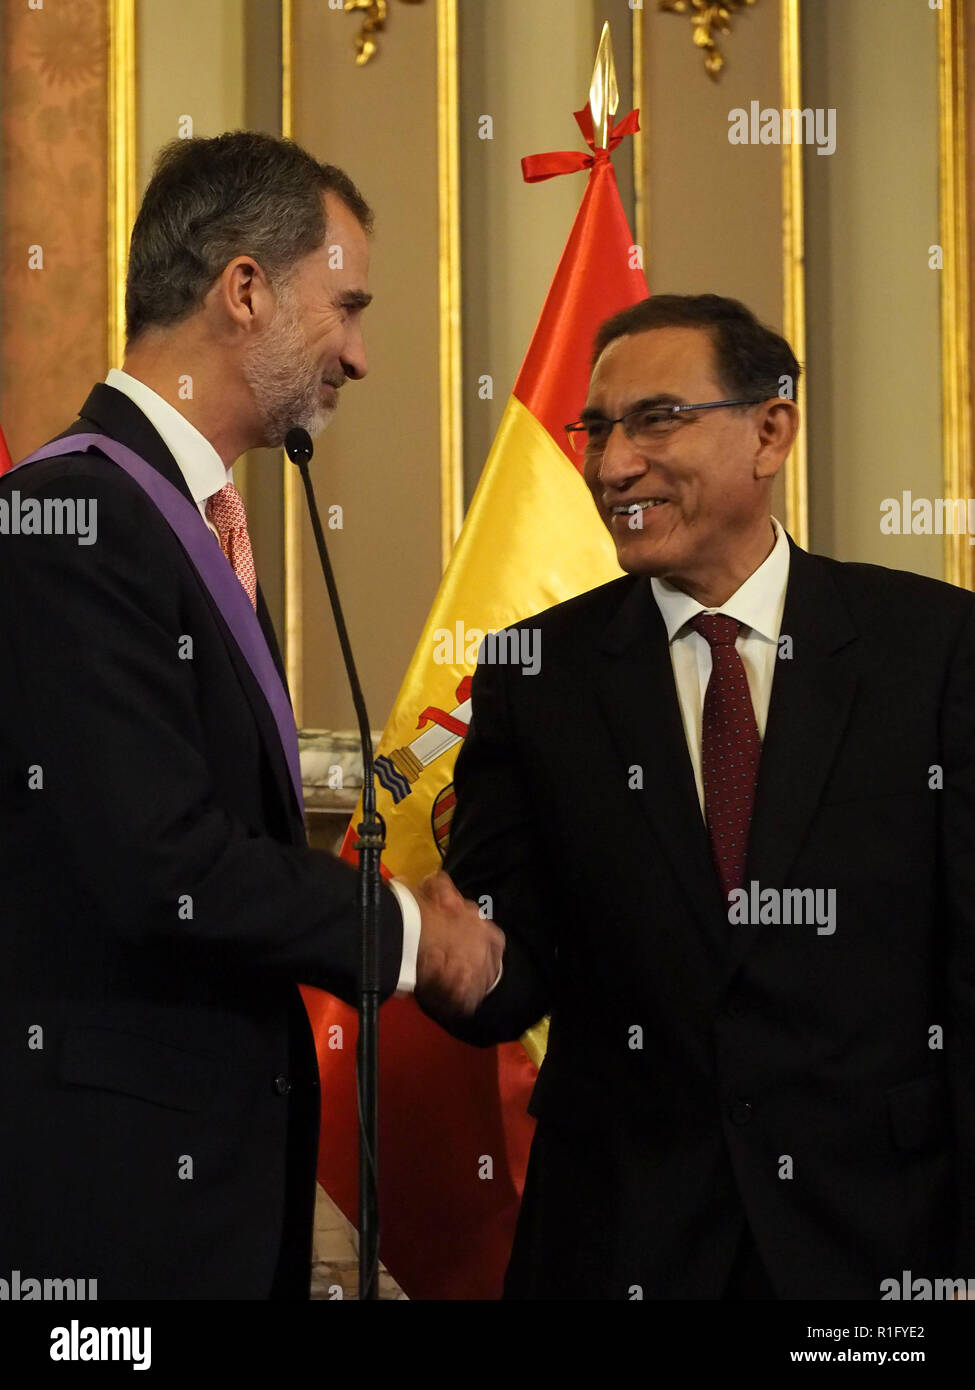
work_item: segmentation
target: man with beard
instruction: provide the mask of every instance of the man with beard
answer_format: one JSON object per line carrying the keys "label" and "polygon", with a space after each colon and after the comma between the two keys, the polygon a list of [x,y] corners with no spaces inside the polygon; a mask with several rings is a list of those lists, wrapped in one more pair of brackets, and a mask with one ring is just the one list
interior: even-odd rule
{"label": "man with beard", "polygon": [[[354,1001],[359,959],[356,877],[350,866],[307,846],[301,810],[296,737],[275,637],[255,574],[243,505],[228,472],[245,449],[279,446],[293,425],[317,434],[333,414],[341,385],[367,372],[360,320],[367,303],[369,209],[348,176],[286,141],[241,131],[213,138],[174,142],[162,152],[133,231],[126,295],[127,349],[123,368],[92,389],[71,429],[0,483],[7,504],[84,501],[98,525],[93,545],[65,533],[0,538],[0,581],[6,600],[0,631],[0,818],[4,847],[0,1016],[4,1127],[0,1140],[0,1268],[39,1278],[85,1278],[106,1298],[307,1298],[309,1282],[319,1102],[315,1049],[297,986],[306,982]],[[498,975],[503,937],[438,874],[413,893],[400,884],[382,888],[380,970],[383,996],[417,987],[447,1010],[471,1011]]]}

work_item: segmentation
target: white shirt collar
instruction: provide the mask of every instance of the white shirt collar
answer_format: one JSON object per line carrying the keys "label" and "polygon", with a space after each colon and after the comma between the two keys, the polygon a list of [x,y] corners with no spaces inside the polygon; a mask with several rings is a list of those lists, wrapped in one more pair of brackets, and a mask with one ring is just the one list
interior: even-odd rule
{"label": "white shirt collar", "polygon": [[111,368],[104,383],[122,392],[134,402],[153,425],[174,457],[196,503],[200,505],[232,479],[232,472],[226,466],[208,439],[174,407],[140,380],[116,368]]}
{"label": "white shirt collar", "polygon": [[670,642],[691,619],[701,612],[720,612],[734,618],[748,628],[774,642],[779,638],[789,572],[790,554],[788,537],[777,519],[771,517],[776,539],[771,552],[761,564],[720,608],[707,608],[688,594],[665,581],[653,576],[650,581],[653,594],[664,620]]}

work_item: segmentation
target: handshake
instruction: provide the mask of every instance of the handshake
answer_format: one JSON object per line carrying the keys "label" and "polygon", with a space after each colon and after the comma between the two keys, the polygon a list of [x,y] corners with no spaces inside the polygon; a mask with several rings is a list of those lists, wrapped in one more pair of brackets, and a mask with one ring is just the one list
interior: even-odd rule
{"label": "handshake", "polygon": [[421,929],[417,958],[415,996],[423,1009],[434,1019],[473,1014],[498,978],[505,942],[504,933],[480,915],[477,905],[460,894],[447,873],[439,871],[426,877],[413,891],[420,909]]}

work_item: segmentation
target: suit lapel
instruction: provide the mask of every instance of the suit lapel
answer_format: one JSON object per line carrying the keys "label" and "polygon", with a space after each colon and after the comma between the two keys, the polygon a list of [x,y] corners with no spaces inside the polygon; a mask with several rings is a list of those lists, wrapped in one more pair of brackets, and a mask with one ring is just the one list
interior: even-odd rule
{"label": "suit lapel", "polygon": [[[181,471],[171,453],[147,418],[126,395],[100,382],[91,391],[80,412],[81,418],[62,437],[88,431],[92,425],[135,451],[195,505],[194,500]],[[250,705],[269,756],[275,779],[296,839],[303,839],[304,835],[287,764],[275,721],[267,702],[248,664],[207,587],[200,581],[200,589],[214,615],[232,664]],[[258,617],[273,659],[287,690],[280,654],[260,588],[258,588]]]}
{"label": "suit lapel", "polygon": [[[857,683],[857,632],[826,564],[795,546],[790,538],[790,571],[781,634],[792,639],[792,657],[776,661],[750,835],[745,881],[757,880],[761,887],[783,888],[819,801],[847,725]],[[605,656],[597,665],[595,677],[599,705],[626,768],[636,764],[643,769],[643,791],[634,792],[709,938],[735,970],[759,937],[761,925],[730,925],[721,901],[707,833],[699,805],[677,694],[664,622],[647,580],[635,579],[600,644]]]}
{"label": "suit lapel", "polygon": [[[790,572],[781,632],[792,644],[792,658],[777,660],[762,751],[745,876],[745,887],[754,879],[762,888],[783,888],[820,799],[849,719],[857,682],[858,634],[826,563],[795,546],[790,537]],[[764,929],[758,924],[731,926],[731,968],[739,965]]]}
{"label": "suit lapel", "polygon": [[[646,816],[710,941],[725,948],[727,931],[705,825],[701,812],[680,712],[665,626],[647,579],[635,579],[622,604],[600,644],[605,656],[596,665],[597,698],[626,770],[635,765],[642,769],[644,787],[630,792]],[[674,930],[672,923],[660,922],[665,929]]]}

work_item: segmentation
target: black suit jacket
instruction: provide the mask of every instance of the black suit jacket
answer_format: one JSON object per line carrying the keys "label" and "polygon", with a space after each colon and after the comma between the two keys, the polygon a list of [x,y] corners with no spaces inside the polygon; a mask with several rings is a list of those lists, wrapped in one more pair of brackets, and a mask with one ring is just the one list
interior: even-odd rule
{"label": "black suit jacket", "polygon": [[501,984],[456,1034],[480,1045],[513,1038],[550,1011],[551,1038],[530,1107],[538,1122],[506,1289],[511,1298],[720,1298],[746,1217],[779,1298],[880,1299],[883,1278],[975,1278],[975,596],[915,575],[809,555],[792,544],[782,633],[792,638],[792,656],[776,662],[745,876],[762,887],[836,890],[836,926],[830,935],[811,925],[731,925],[721,902],[683,730],[664,625],[647,579],[627,576],[528,620],[541,631],[541,673],[484,664],[474,676],[472,725],[456,765],[457,804],[446,867],[467,896],[488,895],[508,940]]}
{"label": "black suit jacket", "polygon": [[[175,461],[148,420],[124,394],[99,384],[65,438],[65,457],[39,462],[0,480],[0,496],[75,497],[97,501],[97,543],[82,547],[73,536],[0,536],[0,835],[3,889],[0,1027],[3,1101],[0,1140],[0,1269],[37,1277],[95,1278],[102,1298],[264,1298],[281,1289],[308,1293],[319,1097],[313,1042],[296,984],[309,983],[354,1001],[359,959],[355,872],[332,856],[309,848],[271,713],[222,617],[163,517],[127,474],[100,455],[70,455],[70,433],[97,429],[137,451],[186,496],[190,495]],[[385,995],[396,987],[402,948],[401,913],[393,895],[383,888],[381,978]],[[280,658],[262,596],[258,615],[279,670]]]}

